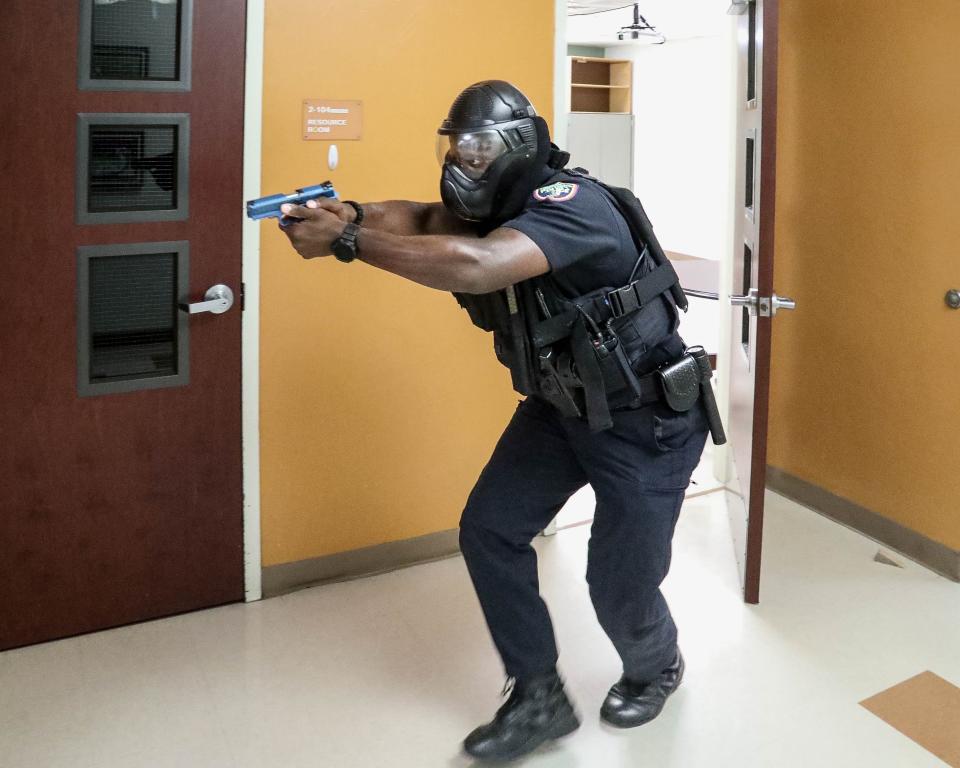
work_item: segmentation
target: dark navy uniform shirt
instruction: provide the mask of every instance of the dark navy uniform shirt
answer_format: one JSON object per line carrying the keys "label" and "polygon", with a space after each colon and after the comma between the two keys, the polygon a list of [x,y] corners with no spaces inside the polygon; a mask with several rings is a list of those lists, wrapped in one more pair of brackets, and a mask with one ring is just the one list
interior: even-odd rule
{"label": "dark navy uniform shirt", "polygon": [[[639,258],[639,254],[626,221],[619,212],[611,195],[594,181],[579,176],[564,176],[564,180],[543,186],[533,192],[519,215],[501,225],[524,233],[542,250],[551,268],[551,276],[561,291],[570,299],[601,288],[620,288],[628,283]],[[643,324],[650,340],[667,338],[675,328],[677,320],[676,309],[668,299],[664,297],[644,310]],[[633,279],[638,279],[653,269],[654,265],[650,256],[645,256]]]}
{"label": "dark navy uniform shirt", "polygon": [[618,211],[611,196],[594,181],[568,175],[561,181],[541,187],[532,193],[520,215],[502,225],[523,232],[540,247],[549,262],[554,280],[567,296],[577,296],[602,287],[616,288],[626,284],[639,256],[625,219]]}

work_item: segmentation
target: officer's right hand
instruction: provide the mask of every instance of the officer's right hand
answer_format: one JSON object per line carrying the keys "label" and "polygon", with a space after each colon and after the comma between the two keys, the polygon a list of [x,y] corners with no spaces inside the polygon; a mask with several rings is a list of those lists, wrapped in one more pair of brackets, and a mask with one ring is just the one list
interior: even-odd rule
{"label": "officer's right hand", "polygon": [[337,216],[340,220],[346,223],[353,223],[356,217],[356,211],[352,206],[344,204],[338,200],[327,198],[320,198],[307,201],[305,207],[314,208],[320,208],[330,212]]}

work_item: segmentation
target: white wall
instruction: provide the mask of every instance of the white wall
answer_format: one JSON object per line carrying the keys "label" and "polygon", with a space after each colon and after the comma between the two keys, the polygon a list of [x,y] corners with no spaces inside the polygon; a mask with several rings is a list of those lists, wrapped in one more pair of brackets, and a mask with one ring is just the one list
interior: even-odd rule
{"label": "white wall", "polygon": [[616,43],[616,30],[632,21],[631,7],[603,13],[570,17],[566,27],[568,44],[606,44],[606,57],[634,60],[634,112],[636,119],[634,190],[645,205],[664,248],[718,261],[727,255],[730,247],[728,228],[733,206],[729,156],[733,150],[735,78],[730,65],[736,41],[730,37],[731,17],[726,14],[727,3],[716,0],[642,0],[640,12],[668,38],[663,46],[640,42]]}
{"label": "white wall", "polygon": [[634,59],[634,113],[636,117],[634,191],[644,203],[663,248],[717,261],[729,253],[728,223],[733,207],[729,157],[734,147],[730,115],[735,86],[730,75],[728,37],[720,35],[669,41],[665,45],[609,48],[606,56]]}

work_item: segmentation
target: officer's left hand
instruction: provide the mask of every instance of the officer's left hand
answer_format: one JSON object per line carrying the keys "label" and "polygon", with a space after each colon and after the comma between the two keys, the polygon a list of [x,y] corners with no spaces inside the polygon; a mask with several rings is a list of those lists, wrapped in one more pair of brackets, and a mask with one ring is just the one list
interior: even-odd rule
{"label": "officer's left hand", "polygon": [[280,207],[283,215],[303,220],[281,226],[281,230],[287,235],[295,250],[305,259],[329,256],[331,243],[341,234],[344,228],[344,221],[335,214],[317,205],[312,199],[304,206],[295,206],[287,203]]}

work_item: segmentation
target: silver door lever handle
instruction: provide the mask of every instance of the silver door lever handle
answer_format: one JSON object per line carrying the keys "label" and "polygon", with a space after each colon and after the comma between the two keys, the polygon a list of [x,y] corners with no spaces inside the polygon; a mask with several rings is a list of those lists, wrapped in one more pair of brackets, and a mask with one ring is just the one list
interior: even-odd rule
{"label": "silver door lever handle", "polygon": [[[752,290],[747,296],[730,295],[730,302],[732,306],[747,307],[751,313],[756,314],[758,307],[762,313],[768,307],[772,308],[770,314],[775,315],[780,309],[791,310],[796,309],[796,302],[791,299],[774,295],[768,300],[758,296],[756,290]],[[719,293],[689,289],[684,289],[684,293],[690,297],[712,300],[719,300]],[[958,303],[956,307],[960,307],[960,294],[958,294]]]}
{"label": "silver door lever handle", "polygon": [[796,310],[796,303],[793,299],[786,297],[779,297],[774,293],[771,299],[771,316],[775,316],[779,310]]}
{"label": "silver door lever handle", "polygon": [[209,312],[213,314],[220,314],[226,312],[233,306],[234,300],[233,291],[227,286],[220,283],[211,287],[205,292],[204,301],[192,303],[180,303],[179,308],[191,314]]}
{"label": "silver door lever handle", "polygon": [[748,294],[743,296],[737,295],[732,295],[729,297],[731,305],[735,307],[746,307],[751,315],[756,315],[759,298],[757,289],[751,289]]}
{"label": "silver door lever handle", "polygon": [[770,297],[760,296],[757,289],[751,289],[746,296],[730,296],[731,305],[737,307],[745,307],[751,315],[763,317],[774,317],[781,310],[794,310],[797,302],[787,297],[779,297],[775,293]]}

